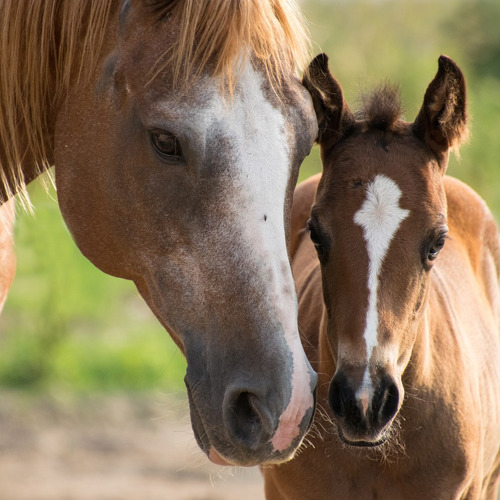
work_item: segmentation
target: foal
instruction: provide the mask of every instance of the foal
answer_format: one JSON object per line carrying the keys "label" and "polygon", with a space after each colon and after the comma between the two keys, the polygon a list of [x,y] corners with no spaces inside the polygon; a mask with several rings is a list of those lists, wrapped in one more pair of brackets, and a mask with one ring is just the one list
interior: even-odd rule
{"label": "foal", "polygon": [[438,72],[426,91],[422,107],[414,123],[403,122],[396,91],[387,87],[371,95],[362,114],[354,117],[343,99],[341,88],[329,72],[326,55],[319,55],[311,64],[304,80],[313,97],[320,128],[319,134],[324,172],[296,189],[292,218],[292,263],[299,299],[299,321],[307,354],[319,375],[316,431],[308,435],[310,443],[294,461],[263,470],[268,499],[496,499],[500,464],[500,298],[499,289],[500,241],[493,218],[482,199],[466,185],[445,175],[450,150],[466,137],[465,82],[460,69],[448,57],[440,56]]}

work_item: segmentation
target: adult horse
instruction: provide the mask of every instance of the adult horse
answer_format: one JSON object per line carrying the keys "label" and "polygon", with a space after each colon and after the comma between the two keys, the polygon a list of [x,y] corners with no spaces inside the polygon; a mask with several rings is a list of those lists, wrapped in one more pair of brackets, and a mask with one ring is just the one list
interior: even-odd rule
{"label": "adult horse", "polygon": [[296,321],[296,299],[286,246],[287,228],[293,190],[301,161],[308,154],[317,133],[317,122],[309,95],[295,74],[295,58],[302,55],[305,38],[300,16],[289,0],[227,2],[186,0],[0,0],[0,158],[2,181],[0,195],[4,201],[54,163],[60,209],[78,247],[103,272],[131,280],[187,358],[186,384],[189,398],[192,426],[200,448],[215,462],[246,465],[284,461],[293,455],[312,419],[316,378],[301,348]]}
{"label": "adult horse", "polygon": [[388,86],[374,93],[358,116],[352,114],[343,99],[341,88],[329,71],[326,56],[321,55],[311,63],[305,82],[311,91],[320,123],[319,140],[324,168],[322,178],[316,177],[297,188],[292,214],[292,266],[299,297],[299,320],[308,354],[318,372],[318,404],[327,418],[316,417],[317,429],[306,438],[313,443],[288,464],[264,469],[268,499],[283,499],[496,499],[500,470],[500,239],[493,217],[480,197],[462,182],[445,176],[449,151],[466,137],[465,82],[461,71],[450,58],[440,57],[438,73],[428,87],[421,110],[413,123],[403,122],[397,92]]}

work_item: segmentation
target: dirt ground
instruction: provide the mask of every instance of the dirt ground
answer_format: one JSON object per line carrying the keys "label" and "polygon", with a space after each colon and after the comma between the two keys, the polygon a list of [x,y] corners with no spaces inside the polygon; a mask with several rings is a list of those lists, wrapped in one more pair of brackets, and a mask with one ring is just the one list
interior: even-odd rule
{"label": "dirt ground", "polygon": [[123,396],[82,398],[26,396],[9,393],[0,393],[0,500],[7,500],[217,500],[263,500],[263,487],[258,469],[225,468],[211,465],[196,445],[190,426],[186,399],[182,396],[153,395],[129,397]]}

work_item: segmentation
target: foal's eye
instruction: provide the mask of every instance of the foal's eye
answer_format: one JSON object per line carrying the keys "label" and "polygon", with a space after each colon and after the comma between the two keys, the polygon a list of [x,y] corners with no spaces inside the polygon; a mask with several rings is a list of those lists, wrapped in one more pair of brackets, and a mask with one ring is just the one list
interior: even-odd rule
{"label": "foal's eye", "polygon": [[313,220],[310,218],[307,222],[307,227],[310,233],[310,237],[313,244],[317,252],[319,257],[323,256],[325,252],[325,248],[321,237],[320,236],[319,232],[315,227]]}
{"label": "foal's eye", "polygon": [[428,258],[430,261],[435,260],[445,244],[445,237],[443,236],[437,240],[429,250],[428,254]]}
{"label": "foal's eye", "polygon": [[151,131],[150,134],[151,142],[156,153],[163,159],[170,162],[177,162],[182,160],[183,158],[182,150],[179,142],[175,135],[165,131]]}
{"label": "foal's eye", "polygon": [[439,235],[430,240],[427,249],[425,257],[428,261],[432,261],[436,259],[438,255],[443,248],[447,237],[448,232],[446,227],[445,229],[441,231]]}

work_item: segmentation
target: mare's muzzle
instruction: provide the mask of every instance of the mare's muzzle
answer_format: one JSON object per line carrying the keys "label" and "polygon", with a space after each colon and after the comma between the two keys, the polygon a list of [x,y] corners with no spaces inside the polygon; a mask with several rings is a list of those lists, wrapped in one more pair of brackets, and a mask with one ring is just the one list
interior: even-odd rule
{"label": "mare's muzzle", "polygon": [[[288,417],[287,408],[294,397],[291,377],[286,383],[282,380],[276,381],[276,377],[280,378],[290,370],[277,370],[273,375],[263,370],[253,376],[232,377],[230,383],[225,386],[215,377],[204,377],[200,380],[192,379],[188,363],[188,372],[185,379],[189,399],[192,425],[199,446],[211,460],[215,455],[217,464],[250,466],[260,464],[280,463],[293,457],[295,452],[311,425],[314,413],[316,385],[317,377],[309,365],[310,387],[310,400],[297,400],[297,409],[293,413],[293,418]],[[276,438],[279,434],[279,443],[286,442],[286,446],[276,446]]]}

